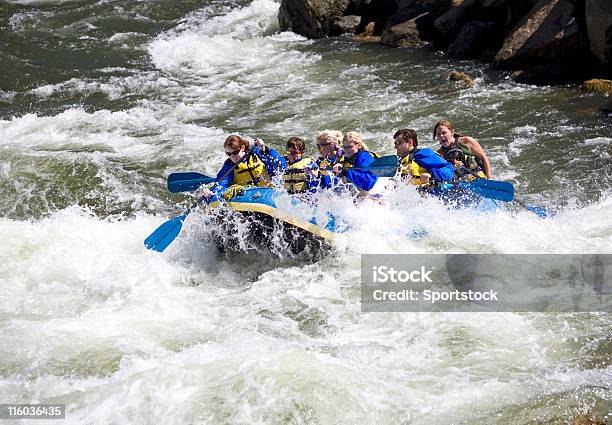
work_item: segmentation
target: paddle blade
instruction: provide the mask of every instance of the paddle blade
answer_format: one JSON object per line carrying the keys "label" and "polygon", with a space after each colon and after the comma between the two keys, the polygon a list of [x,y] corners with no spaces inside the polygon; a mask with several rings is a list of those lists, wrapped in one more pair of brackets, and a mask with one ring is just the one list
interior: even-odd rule
{"label": "paddle blade", "polygon": [[178,235],[182,227],[183,222],[188,214],[188,212],[169,220],[158,227],[150,236],[145,239],[144,243],[146,248],[159,252],[163,252],[174,240]]}
{"label": "paddle blade", "polygon": [[390,155],[388,156],[384,156],[374,160],[371,164],[366,167],[371,172],[379,177],[392,177],[396,174],[397,170],[398,162],[398,157],[395,155]]}
{"label": "paddle blade", "polygon": [[215,181],[214,177],[207,176],[203,174],[195,172],[179,172],[175,173],[171,173],[168,177],[167,185],[170,192],[174,193],[197,190],[201,185],[211,183]]}
{"label": "paddle blade", "polygon": [[546,218],[550,216],[551,215],[548,210],[544,207],[535,205],[527,204],[524,205],[520,204],[523,206],[528,210],[542,218]]}
{"label": "paddle blade", "polygon": [[397,171],[397,165],[393,165],[395,166],[375,167],[369,167],[368,169],[374,174],[379,177],[394,177]]}
{"label": "paddle blade", "polygon": [[536,215],[541,218],[547,218],[552,216],[553,215],[547,208],[539,206],[540,205],[526,204],[525,202],[517,200],[516,198],[516,202],[522,207],[529,211],[530,211]]}
{"label": "paddle blade", "polygon": [[492,180],[479,179],[471,182],[462,182],[458,183],[459,187],[468,189],[481,196],[492,199],[508,202],[512,201],[514,198],[514,188],[511,183]]}

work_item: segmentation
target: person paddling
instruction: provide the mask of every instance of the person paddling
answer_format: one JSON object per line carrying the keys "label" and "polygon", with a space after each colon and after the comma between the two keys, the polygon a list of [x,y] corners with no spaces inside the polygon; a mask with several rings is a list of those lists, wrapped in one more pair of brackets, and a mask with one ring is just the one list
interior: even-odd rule
{"label": "person paddling", "polygon": [[[223,146],[226,154],[229,158],[224,163],[215,180],[217,184],[213,192],[207,188],[203,189],[199,195],[209,200],[213,197],[223,195],[224,198],[229,199],[237,195],[244,186],[271,187],[273,177],[282,175],[286,167],[286,160],[273,149],[266,147],[262,139],[255,139],[255,145],[251,150],[249,141],[237,135],[230,135],[224,142]],[[227,172],[235,166],[232,172]]]}
{"label": "person paddling", "polygon": [[319,158],[315,161],[319,169],[319,188],[324,189],[328,189],[334,186],[338,179],[335,178],[331,170],[333,166],[339,162],[343,155],[341,145],[343,138],[343,133],[337,130],[324,130],[317,135],[315,140],[316,146],[319,152]]}
{"label": "person paddling", "polygon": [[318,184],[318,176],[317,165],[312,158],[304,156],[305,148],[305,142],[301,139],[297,137],[291,137],[286,144],[286,154],[285,158],[287,165],[286,169],[283,175],[283,180],[284,186],[289,194],[295,194],[299,193],[312,192],[316,191]]}
{"label": "person paddling", "polygon": [[436,182],[451,181],[454,177],[454,170],[453,165],[444,159],[431,149],[418,147],[418,137],[416,131],[412,129],[400,129],[394,133],[394,144],[398,158],[398,173],[401,179],[415,185],[424,187],[430,183]]}
{"label": "person paddling", "polygon": [[477,140],[469,136],[457,134],[453,123],[447,120],[440,120],[435,124],[433,132],[433,137],[438,140],[441,146],[437,152],[445,159],[454,165],[456,178],[465,181],[470,181],[476,178],[492,179],[490,162],[484,150]]}
{"label": "person paddling", "polygon": [[333,173],[342,179],[345,184],[350,184],[356,189],[359,196],[365,196],[368,191],[372,189],[379,177],[366,168],[379,156],[369,151],[365,143],[361,134],[355,131],[351,131],[345,134],[342,147],[344,151],[344,155],[336,165],[332,169]]}

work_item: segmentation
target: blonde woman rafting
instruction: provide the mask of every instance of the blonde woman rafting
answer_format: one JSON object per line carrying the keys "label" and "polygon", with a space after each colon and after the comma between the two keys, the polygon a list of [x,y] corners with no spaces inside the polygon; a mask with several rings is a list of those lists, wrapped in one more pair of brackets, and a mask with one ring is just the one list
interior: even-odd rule
{"label": "blonde woman rafting", "polygon": [[365,168],[369,166],[378,156],[369,151],[360,133],[355,131],[350,131],[344,135],[342,147],[345,153],[338,163],[333,166],[332,170],[335,175],[341,177],[345,183],[350,183],[356,187],[359,192],[366,192],[372,189],[379,178],[373,172]]}
{"label": "blonde woman rafting", "polygon": [[319,152],[319,158],[315,161],[319,169],[319,187],[324,189],[331,188],[337,180],[331,171],[332,167],[342,158],[343,154],[341,146],[343,138],[343,133],[337,130],[324,130],[317,135],[315,139],[316,146]]}

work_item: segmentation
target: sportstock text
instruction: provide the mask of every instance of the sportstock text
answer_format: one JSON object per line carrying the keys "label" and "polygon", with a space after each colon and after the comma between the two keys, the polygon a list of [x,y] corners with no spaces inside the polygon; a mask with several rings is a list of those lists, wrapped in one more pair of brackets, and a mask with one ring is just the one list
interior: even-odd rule
{"label": "sportstock text", "polygon": [[[434,304],[438,301],[498,301],[498,292],[493,290],[481,291],[475,291],[471,290],[463,291],[456,290],[452,291],[438,291],[427,289],[421,292],[411,289],[391,290],[375,289],[372,293],[373,300],[378,301],[426,301]],[[372,266],[372,283],[386,283],[390,284],[405,283],[433,283],[430,277],[433,270],[427,270],[425,266],[421,266],[419,270],[397,270],[393,267],[381,266]]]}

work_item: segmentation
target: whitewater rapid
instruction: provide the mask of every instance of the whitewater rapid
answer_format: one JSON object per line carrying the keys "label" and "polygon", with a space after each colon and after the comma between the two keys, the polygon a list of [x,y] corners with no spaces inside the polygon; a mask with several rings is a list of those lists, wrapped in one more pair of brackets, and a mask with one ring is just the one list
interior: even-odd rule
{"label": "whitewater rapid", "polygon": [[[331,424],[562,423],[585,410],[610,419],[610,315],[601,313],[362,313],[360,307],[360,259],[362,254],[417,253],[583,254],[612,252],[609,127],[590,114],[598,100],[564,88],[522,86],[471,62],[462,65],[477,77],[474,90],[459,89],[438,79],[456,65],[425,50],[394,51],[337,39],[314,41],[277,29],[278,1],[203,1],[165,30],[141,32],[126,23],[109,36],[99,31],[107,14],[158,28],[155,17],[143,17],[137,3],[126,2],[122,11],[101,1],[91,6],[83,2],[10,2],[24,7],[9,17],[10,31],[27,36],[37,31],[54,33],[56,19],[72,22],[62,34],[70,44],[92,43],[110,56],[123,52],[139,52],[122,62],[24,88],[18,85],[0,90],[0,105],[29,104],[32,110],[0,116],[0,402],[66,403],[69,424],[150,423],[312,423]],[[358,206],[344,199],[329,205],[351,220],[352,230],[340,238],[330,253],[313,261],[265,256],[220,257],[206,237],[208,224],[204,211],[194,211],[185,222],[180,237],[162,254],[146,250],[142,241],[163,222],[184,212],[192,197],[167,193],[165,178],[172,171],[199,171],[213,176],[225,159],[220,145],[230,132],[261,138],[281,150],[288,136],[304,136],[313,155],[313,137],[326,127],[361,131],[374,150],[391,155],[393,131],[404,126],[418,129],[421,146],[433,147],[431,124],[449,116],[482,141],[492,161],[495,179],[512,181],[529,201],[553,209],[556,215],[544,220],[516,205],[491,213],[447,209],[434,199],[422,198],[408,187],[388,194],[383,205],[367,202]],[[73,7],[89,18],[90,28],[70,13]],[[148,0],[139,6],[165,6]],[[413,229],[423,229],[422,237],[414,238]]]}

